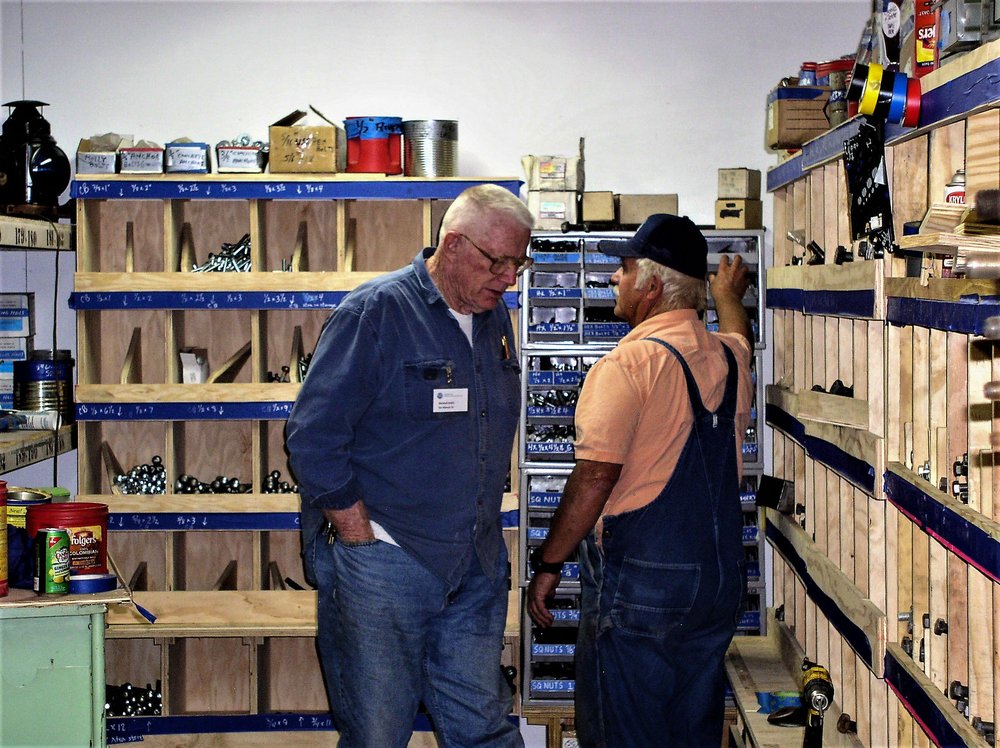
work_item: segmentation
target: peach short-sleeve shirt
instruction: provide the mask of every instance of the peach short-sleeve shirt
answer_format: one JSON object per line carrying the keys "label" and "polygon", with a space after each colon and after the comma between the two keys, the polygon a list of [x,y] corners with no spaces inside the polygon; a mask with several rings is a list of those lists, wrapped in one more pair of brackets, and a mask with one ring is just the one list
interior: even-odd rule
{"label": "peach short-sleeve shirt", "polygon": [[588,371],[576,410],[575,458],[623,465],[622,471],[602,514],[614,515],[641,508],[655,499],[671,477],[692,428],[693,418],[682,368],[673,355],[660,344],[642,338],[657,337],[672,345],[683,356],[697,383],[705,407],[714,411],[722,402],[728,368],[722,346],[726,343],[733,353],[738,366],[738,397],[736,417],[736,445],[738,466],[752,401],[751,354],[749,342],[741,335],[709,333],[694,309],[664,312],[642,322],[620,341],[617,347],[603,357]]}

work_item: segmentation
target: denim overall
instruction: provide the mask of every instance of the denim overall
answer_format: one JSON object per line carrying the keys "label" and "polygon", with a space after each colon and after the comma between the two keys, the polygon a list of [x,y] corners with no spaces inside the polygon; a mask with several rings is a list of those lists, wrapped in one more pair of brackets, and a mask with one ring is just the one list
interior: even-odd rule
{"label": "denim overall", "polygon": [[742,540],[742,516],[736,455],[734,419],[737,401],[737,365],[729,348],[723,345],[729,369],[723,399],[715,414],[705,409],[696,383],[683,357],[672,346],[656,338],[645,338],[665,346],[683,368],[694,417],[693,427],[670,480],[652,503],[635,511],[604,517],[600,549],[593,533],[581,543],[581,618],[576,656],[576,727],[581,746],[589,748],[647,748],[718,746],[722,743],[725,680],[724,655],[733,636],[745,593]]}

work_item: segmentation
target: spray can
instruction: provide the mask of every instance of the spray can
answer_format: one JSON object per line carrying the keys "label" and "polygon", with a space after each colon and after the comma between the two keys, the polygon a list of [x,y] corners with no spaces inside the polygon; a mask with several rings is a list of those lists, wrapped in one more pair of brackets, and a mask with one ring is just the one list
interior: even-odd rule
{"label": "spray can", "polygon": [[966,181],[965,168],[961,168],[956,171],[951,180],[945,187],[944,198],[945,202],[955,204],[965,204]]}
{"label": "spray can", "polygon": [[42,528],[37,531],[34,543],[34,565],[33,588],[37,594],[67,594],[69,590],[70,566],[70,547],[69,532],[62,528]]}

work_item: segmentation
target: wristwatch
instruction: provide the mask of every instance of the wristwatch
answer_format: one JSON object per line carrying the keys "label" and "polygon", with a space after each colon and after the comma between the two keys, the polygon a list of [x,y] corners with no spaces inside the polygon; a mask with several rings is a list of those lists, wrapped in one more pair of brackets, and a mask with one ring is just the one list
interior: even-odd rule
{"label": "wristwatch", "polygon": [[532,551],[529,557],[529,568],[534,574],[541,573],[561,574],[563,565],[563,562],[547,562],[542,559],[542,549],[540,545]]}

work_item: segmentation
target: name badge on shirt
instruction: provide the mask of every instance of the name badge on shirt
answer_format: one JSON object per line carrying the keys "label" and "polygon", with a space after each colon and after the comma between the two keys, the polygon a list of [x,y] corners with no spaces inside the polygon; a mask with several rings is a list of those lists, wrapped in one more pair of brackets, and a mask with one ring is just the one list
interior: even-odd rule
{"label": "name badge on shirt", "polygon": [[468,412],[468,388],[441,388],[433,390],[433,413]]}

